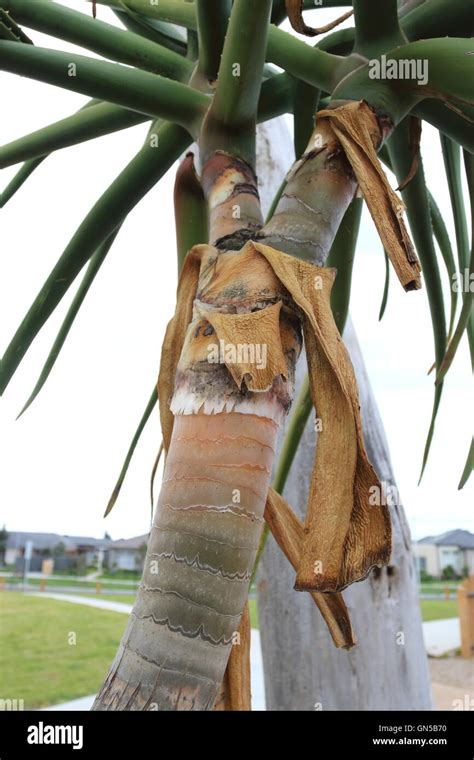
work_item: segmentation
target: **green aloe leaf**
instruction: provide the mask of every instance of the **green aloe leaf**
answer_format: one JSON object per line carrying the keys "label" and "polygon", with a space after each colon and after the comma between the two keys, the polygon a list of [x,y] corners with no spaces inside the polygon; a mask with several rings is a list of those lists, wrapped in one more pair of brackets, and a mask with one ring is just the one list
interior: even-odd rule
{"label": "green aloe leaf", "polygon": [[41,163],[45,160],[46,156],[42,156],[42,157],[31,159],[23,164],[0,195],[0,208],[3,208],[6,204],[15,194]]}
{"label": "green aloe leaf", "polygon": [[54,151],[74,145],[142,123],[149,120],[148,116],[108,103],[93,101],[79,111],[67,117],[42,128],[0,147],[0,168],[4,168],[19,162],[40,157],[44,157]]}
{"label": "green aloe leaf", "polygon": [[119,225],[110,236],[98,249],[91,258],[87,267],[83,278],[67,312],[63,322],[42,369],[36,384],[31,394],[18,416],[19,418],[32,403],[42,389],[52,370],[77,315],[94,280],[108,253],[120,229],[121,225]]}
{"label": "green aloe leaf", "polygon": [[[430,310],[435,350],[436,368],[440,367],[446,348],[447,333],[442,285],[433,237],[429,204],[422,161],[420,157],[417,173],[401,193],[406,206],[408,218],[416,249],[422,266],[424,282],[426,287]],[[388,149],[391,163],[400,184],[408,174],[413,159],[409,147],[409,123],[405,119],[396,129],[388,142]],[[423,456],[420,478],[422,477],[427,461],[434,433],[436,419],[442,392],[442,383],[435,388],[432,415]]]}
{"label": "green aloe leaf", "polygon": [[381,321],[384,315],[386,308],[388,300],[389,289],[390,279],[390,261],[388,255],[384,249],[385,269],[385,275],[384,286],[378,320]]}
{"label": "green aloe leaf", "polygon": [[[460,316],[437,376],[436,383],[441,383],[454,359],[463,335],[467,331],[471,356],[471,361],[474,370],[474,346],[473,339],[474,331],[473,327],[474,315],[473,303],[474,299],[474,234],[471,247],[469,269],[462,269],[458,283],[462,289],[463,301]],[[472,154],[465,152],[465,166],[471,205],[472,231],[474,233],[474,158]],[[464,256],[464,248],[468,234],[463,202],[462,197],[456,201],[458,220],[462,235],[458,240],[463,248],[460,255],[460,261]]]}
{"label": "green aloe leaf", "polygon": [[433,196],[429,190],[428,193],[431,218],[434,236],[439,247],[448,274],[450,290],[450,318],[448,332],[448,342],[452,334],[457,306],[458,292],[454,285],[457,274],[457,268],[448,232],[444,220]]}
{"label": "green aloe leaf", "polygon": [[474,469],[474,437],[471,441],[470,447],[466,461],[461,477],[458,487],[458,490],[461,490],[467,482]]}
{"label": "green aloe leaf", "polygon": [[98,248],[110,236],[131,210],[157,182],[189,144],[190,138],[186,131],[175,125],[163,124],[152,130],[143,147],[99,199],[81,224],[47,279],[11,341],[2,359],[0,375],[0,395],[4,391],[30,345],[83,267]]}
{"label": "green aloe leaf", "polygon": [[331,306],[336,324],[341,335],[343,334],[345,324],[348,316],[352,279],[352,274],[363,203],[363,199],[355,197],[352,201],[345,214],[340,225],[327,259],[326,266],[337,268],[337,275],[331,293]]}
{"label": "green aloe leaf", "polygon": [[155,384],[151,395],[131,442],[124,461],[118,478],[107,505],[104,515],[104,518],[110,513],[114,506],[119,495],[132,458],[142,433],[150,416],[157,403],[158,399],[157,389]]}
{"label": "green aloe leaf", "polygon": [[23,31],[14,20],[6,11],[3,7],[0,7],[0,38],[2,39],[30,44],[33,44],[31,40]]}
{"label": "green aloe leaf", "polygon": [[440,134],[441,144],[450,196],[456,236],[459,267],[460,273],[469,266],[469,238],[463,196],[461,176],[461,154],[460,147],[452,140],[444,134]]}

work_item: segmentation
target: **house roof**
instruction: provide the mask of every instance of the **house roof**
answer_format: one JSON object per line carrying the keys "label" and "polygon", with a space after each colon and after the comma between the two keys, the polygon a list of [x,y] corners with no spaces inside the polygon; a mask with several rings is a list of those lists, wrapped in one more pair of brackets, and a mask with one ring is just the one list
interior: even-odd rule
{"label": "house roof", "polygon": [[115,541],[111,541],[108,548],[113,550],[118,549],[140,549],[144,544],[147,545],[148,543],[149,534],[146,534],[128,539],[120,539]]}
{"label": "house roof", "polygon": [[28,532],[16,531],[9,531],[7,538],[7,548],[23,549],[28,541],[33,541],[33,548],[38,550],[51,549],[58,545],[59,543],[63,543],[68,550],[73,550],[79,547],[107,547],[111,541],[107,539],[99,539],[91,537],[83,537],[63,535],[54,533]]}
{"label": "house roof", "polygon": [[459,529],[455,529],[439,535],[437,536],[428,536],[417,542],[417,543],[441,546],[445,545],[456,546],[462,549],[474,549],[474,534],[466,530]]}

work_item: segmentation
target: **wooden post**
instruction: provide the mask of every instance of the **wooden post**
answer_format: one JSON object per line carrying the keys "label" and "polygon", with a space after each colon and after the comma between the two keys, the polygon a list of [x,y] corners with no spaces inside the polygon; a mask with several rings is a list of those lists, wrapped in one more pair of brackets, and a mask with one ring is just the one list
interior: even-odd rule
{"label": "wooden post", "polygon": [[40,592],[44,592],[46,588],[46,580],[45,578],[41,578],[40,583]]}
{"label": "wooden post", "polygon": [[445,599],[446,601],[450,599],[451,589],[447,586],[445,587],[444,588],[444,593]]}
{"label": "wooden post", "polygon": [[100,594],[101,592],[101,584],[98,580],[96,583],[96,594]]}
{"label": "wooden post", "polygon": [[474,575],[470,575],[457,590],[460,623],[461,635],[461,656],[466,659],[474,656]]}
{"label": "wooden post", "polygon": [[0,576],[0,591],[3,591],[5,588],[5,578],[4,576]]}

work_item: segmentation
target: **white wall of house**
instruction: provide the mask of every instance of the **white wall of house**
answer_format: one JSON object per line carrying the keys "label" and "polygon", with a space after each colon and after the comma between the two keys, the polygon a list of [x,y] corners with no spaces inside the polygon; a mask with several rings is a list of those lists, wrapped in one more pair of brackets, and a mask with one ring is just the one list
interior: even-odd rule
{"label": "white wall of house", "polygon": [[413,546],[413,550],[417,561],[417,565],[420,570],[435,577],[439,576],[441,572],[439,562],[438,549],[435,545],[429,544],[421,544],[415,543]]}
{"label": "white wall of house", "polygon": [[474,574],[474,549],[467,549],[463,551],[464,559],[462,566],[467,567],[469,575]]}
{"label": "white wall of house", "polygon": [[108,564],[110,569],[129,570],[137,570],[137,559],[138,555],[137,550],[117,549],[111,549],[109,552],[109,560]]}
{"label": "white wall of house", "polygon": [[451,566],[457,574],[462,575],[467,567],[469,574],[474,574],[474,549],[469,549],[463,550],[456,546],[437,546],[433,544],[423,544],[413,543],[413,549],[417,564],[418,570],[437,578],[441,577],[443,571],[446,567]]}
{"label": "white wall of house", "polygon": [[461,575],[463,571],[463,551],[456,546],[438,546],[439,562],[440,572],[442,573],[445,568],[451,566],[457,573]]}
{"label": "white wall of house", "polygon": [[20,555],[20,553],[19,549],[15,548],[7,548],[5,552],[5,564],[8,565],[14,565],[18,556]]}

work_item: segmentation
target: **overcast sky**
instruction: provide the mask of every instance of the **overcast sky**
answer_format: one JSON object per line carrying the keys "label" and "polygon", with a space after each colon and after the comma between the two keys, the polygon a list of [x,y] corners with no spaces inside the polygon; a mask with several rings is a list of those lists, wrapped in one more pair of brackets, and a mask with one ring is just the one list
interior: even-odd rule
{"label": "overcast sky", "polygon": [[[100,536],[107,530],[115,538],[147,533],[150,517],[149,476],[161,438],[157,413],[152,417],[142,437],[120,497],[110,517],[101,518],[130,440],[157,378],[161,341],[175,303],[176,267],[172,196],[173,169],[130,214],[94,283],[50,377],[34,404],[18,422],[15,418],[32,389],[76,288],[71,290],[33,344],[0,403],[0,520],[11,530],[29,530]],[[400,493],[415,538],[456,528],[474,529],[472,513],[474,477],[461,493],[456,489],[467,454],[472,428],[472,392],[469,357],[464,340],[448,376],[430,459],[421,487],[417,487],[423,448],[431,414],[433,378],[426,375],[434,357],[426,291],[405,293],[392,272],[388,307],[382,323],[377,322],[384,281],[383,250],[368,213],[364,210],[354,273],[351,310],[388,437]],[[4,349],[39,289],[73,233],[98,197],[139,149],[146,134],[146,124],[58,152],[45,161],[1,212],[0,241],[0,354]],[[0,125],[0,145],[76,111],[85,101],[83,96],[0,72],[3,109]],[[422,143],[427,179],[455,240],[437,132],[426,126]],[[31,31],[35,44],[75,51],[74,47]],[[0,171],[0,188],[4,188],[18,167]],[[331,20],[338,9],[316,12],[319,24]],[[116,23],[110,10],[99,6],[100,19]],[[63,4],[89,12],[85,3],[68,1]]]}

